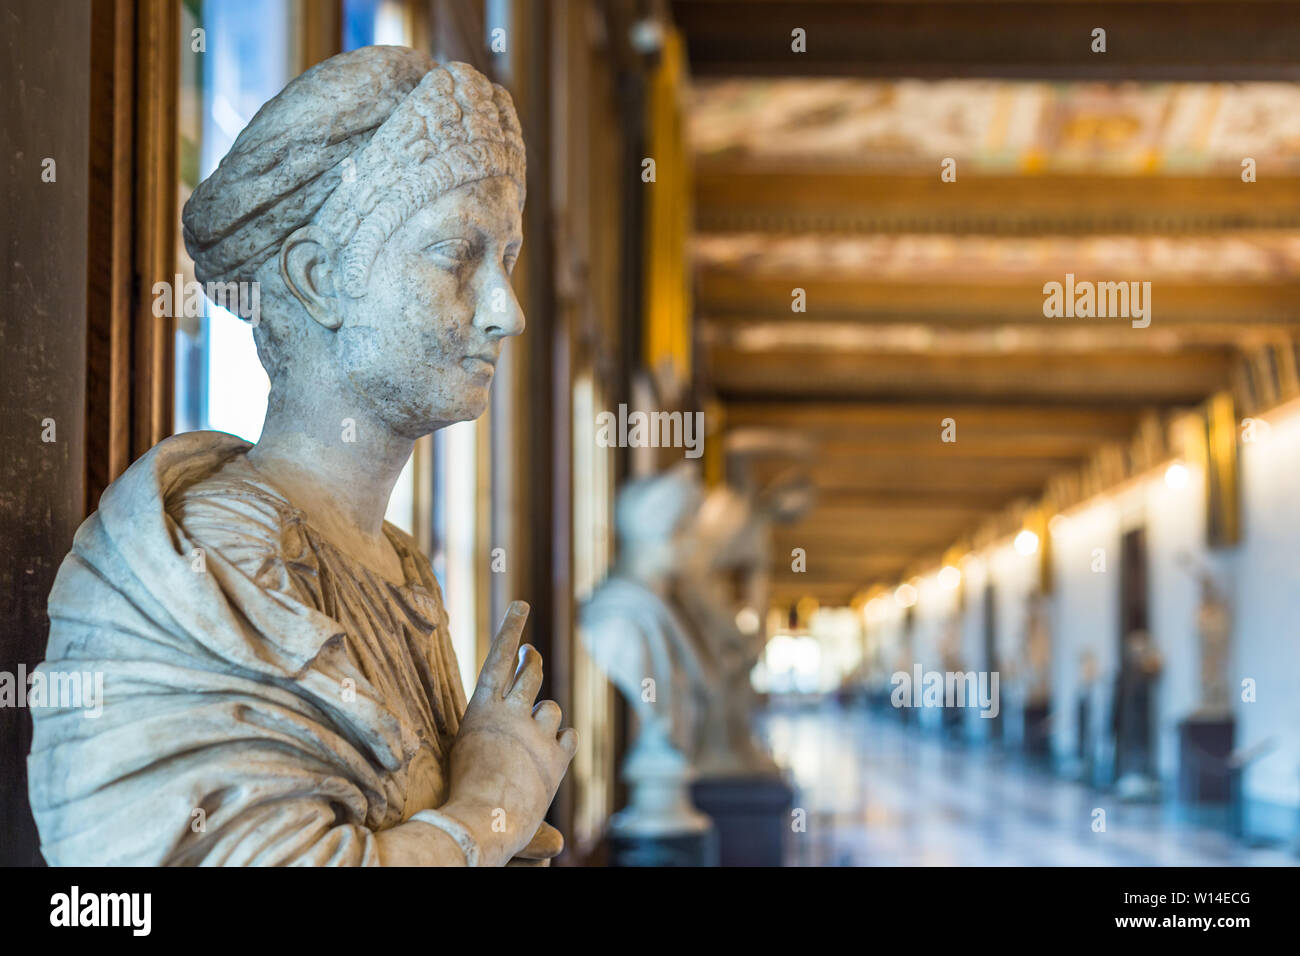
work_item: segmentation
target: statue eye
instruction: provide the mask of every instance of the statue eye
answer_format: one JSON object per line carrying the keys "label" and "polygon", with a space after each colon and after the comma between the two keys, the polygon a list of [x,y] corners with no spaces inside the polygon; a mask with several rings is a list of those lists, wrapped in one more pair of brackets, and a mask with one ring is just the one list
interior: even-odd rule
{"label": "statue eye", "polygon": [[452,238],[436,242],[427,247],[427,251],[431,252],[438,258],[457,265],[466,262],[472,257],[473,249],[471,244],[467,240],[459,238]]}

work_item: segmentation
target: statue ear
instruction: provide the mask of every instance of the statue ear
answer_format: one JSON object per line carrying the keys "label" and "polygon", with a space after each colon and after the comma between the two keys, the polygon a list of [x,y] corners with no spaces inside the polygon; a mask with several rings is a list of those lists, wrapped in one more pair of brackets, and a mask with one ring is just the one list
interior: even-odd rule
{"label": "statue ear", "polygon": [[338,329],[344,317],[339,309],[332,273],[333,244],[325,234],[315,226],[310,225],[299,229],[289,236],[282,245],[279,257],[280,274],[285,284],[315,321],[331,330]]}

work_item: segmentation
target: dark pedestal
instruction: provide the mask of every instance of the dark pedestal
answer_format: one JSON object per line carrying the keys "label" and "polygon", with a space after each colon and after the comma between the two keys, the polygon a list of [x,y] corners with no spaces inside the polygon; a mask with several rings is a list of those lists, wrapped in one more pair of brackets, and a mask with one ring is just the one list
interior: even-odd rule
{"label": "dark pedestal", "polygon": [[1234,743],[1234,722],[1231,717],[1217,718],[1192,717],[1179,724],[1179,758],[1178,793],[1180,800],[1188,804],[1227,803],[1233,798],[1230,761]]}
{"label": "dark pedestal", "polygon": [[957,707],[944,707],[942,711],[941,730],[946,739],[953,741],[961,741],[964,727],[965,708]]}
{"label": "dark pedestal", "polygon": [[664,835],[655,837],[633,836],[610,833],[608,838],[609,862],[610,867],[708,867],[717,865],[716,833],[713,829],[700,832]]}
{"label": "dark pedestal", "polygon": [[713,820],[718,836],[720,866],[782,866],[787,836],[791,831],[793,791],[779,776],[701,778],[692,785],[692,802]]}
{"label": "dark pedestal", "polygon": [[1023,747],[1030,757],[1044,758],[1050,755],[1050,717],[1049,705],[1045,702],[1026,705],[1024,709],[1024,734]]}

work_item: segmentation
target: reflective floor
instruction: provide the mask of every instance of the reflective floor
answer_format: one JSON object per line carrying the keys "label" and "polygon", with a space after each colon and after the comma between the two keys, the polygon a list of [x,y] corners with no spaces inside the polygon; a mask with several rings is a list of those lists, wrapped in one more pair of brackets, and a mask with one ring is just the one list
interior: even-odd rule
{"label": "reflective floor", "polygon": [[[845,710],[829,704],[817,708],[773,710],[764,717],[763,730],[779,763],[790,772],[796,791],[795,806],[806,810],[806,832],[794,832],[787,860],[797,866],[942,865],[1206,866],[1221,865],[1298,865],[1300,859],[1282,849],[1250,849],[1221,830],[1188,822],[1167,806],[1122,804],[1112,796],[1057,778],[987,748],[943,745],[938,738],[859,709]],[[1094,832],[1092,825],[1096,808],[1105,810],[1106,832]]]}

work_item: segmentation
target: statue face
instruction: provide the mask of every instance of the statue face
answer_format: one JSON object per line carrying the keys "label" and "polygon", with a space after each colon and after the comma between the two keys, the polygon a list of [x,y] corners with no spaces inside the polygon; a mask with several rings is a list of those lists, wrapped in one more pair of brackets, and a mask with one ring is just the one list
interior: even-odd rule
{"label": "statue face", "polygon": [[375,405],[384,421],[398,433],[414,439],[449,423],[477,418],[486,409],[491,383],[505,337],[522,333],[525,320],[509,281],[522,241],[519,187],[508,177],[493,177],[449,191],[405,221],[384,244],[372,267],[365,296],[359,299],[341,296],[343,320],[334,339],[335,361],[354,387]]}

